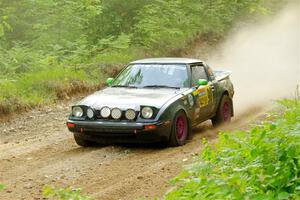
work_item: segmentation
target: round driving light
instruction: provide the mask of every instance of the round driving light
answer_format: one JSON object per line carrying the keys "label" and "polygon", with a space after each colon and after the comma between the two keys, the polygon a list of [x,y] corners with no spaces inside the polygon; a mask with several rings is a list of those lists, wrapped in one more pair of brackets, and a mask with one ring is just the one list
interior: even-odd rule
{"label": "round driving light", "polygon": [[132,109],[128,109],[125,113],[125,117],[129,120],[131,120],[135,119],[136,115],[136,114],[135,110]]}
{"label": "round driving light", "polygon": [[144,107],[142,110],[142,117],[146,119],[150,119],[153,115],[153,111],[152,108],[148,107]]}
{"label": "round driving light", "polygon": [[103,107],[100,112],[101,116],[104,118],[108,118],[110,116],[111,112],[110,108],[106,107]]}
{"label": "round driving light", "polygon": [[88,118],[92,119],[94,116],[94,111],[90,108],[87,109],[87,114]]}
{"label": "round driving light", "polygon": [[112,108],[111,115],[113,119],[120,119],[122,115],[122,113],[120,109],[116,108],[114,108],[113,110]]}
{"label": "round driving light", "polygon": [[83,111],[81,107],[77,106],[75,107],[73,107],[72,111],[72,115],[75,117],[82,117],[83,115]]}

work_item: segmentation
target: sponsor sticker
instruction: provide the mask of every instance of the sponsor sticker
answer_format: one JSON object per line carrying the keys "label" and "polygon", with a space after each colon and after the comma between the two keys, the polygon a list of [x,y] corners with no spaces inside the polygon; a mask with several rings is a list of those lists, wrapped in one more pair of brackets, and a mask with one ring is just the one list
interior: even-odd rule
{"label": "sponsor sticker", "polygon": [[207,106],[209,103],[209,91],[210,87],[208,85],[206,86],[201,86],[194,91],[193,90],[193,95],[196,96],[198,96],[200,109],[202,107],[203,107]]}

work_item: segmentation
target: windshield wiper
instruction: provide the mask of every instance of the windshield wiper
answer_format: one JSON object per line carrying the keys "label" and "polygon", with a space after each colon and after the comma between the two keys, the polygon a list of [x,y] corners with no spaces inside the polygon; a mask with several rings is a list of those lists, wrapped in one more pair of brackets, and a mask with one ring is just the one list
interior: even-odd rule
{"label": "windshield wiper", "polygon": [[163,85],[147,85],[143,87],[146,88],[167,88],[180,89],[180,87],[171,86]]}
{"label": "windshield wiper", "polygon": [[138,88],[136,86],[128,85],[114,85],[110,87],[114,87],[127,88]]}

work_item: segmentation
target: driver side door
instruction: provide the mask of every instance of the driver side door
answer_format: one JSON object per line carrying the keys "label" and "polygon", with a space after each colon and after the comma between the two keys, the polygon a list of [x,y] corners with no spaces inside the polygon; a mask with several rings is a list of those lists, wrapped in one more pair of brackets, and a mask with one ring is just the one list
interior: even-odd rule
{"label": "driver side door", "polygon": [[204,66],[199,64],[197,65],[192,65],[191,68],[191,76],[192,86],[194,90],[193,93],[194,98],[195,102],[195,119],[198,123],[204,121],[210,117],[211,115],[211,105],[213,97],[213,92],[211,87],[210,84],[204,85],[200,85],[199,87],[198,80],[200,79],[204,79],[208,81],[210,80],[208,76]]}

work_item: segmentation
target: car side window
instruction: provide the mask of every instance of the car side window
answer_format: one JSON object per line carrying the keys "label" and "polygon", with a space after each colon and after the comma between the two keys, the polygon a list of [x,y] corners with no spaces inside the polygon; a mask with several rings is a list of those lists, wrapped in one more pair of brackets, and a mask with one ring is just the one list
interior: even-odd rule
{"label": "car side window", "polygon": [[211,80],[214,80],[215,78],[214,74],[212,69],[208,66],[207,68],[208,74]]}
{"label": "car side window", "polygon": [[198,85],[198,80],[200,79],[204,79],[209,80],[205,70],[204,66],[193,66],[191,67],[192,79],[192,86],[194,86]]}

